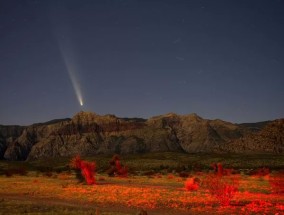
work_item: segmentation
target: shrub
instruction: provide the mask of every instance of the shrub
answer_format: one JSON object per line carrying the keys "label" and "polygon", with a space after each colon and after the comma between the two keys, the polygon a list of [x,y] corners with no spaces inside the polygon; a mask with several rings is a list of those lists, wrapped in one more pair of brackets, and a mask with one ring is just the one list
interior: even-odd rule
{"label": "shrub", "polygon": [[234,196],[238,189],[239,180],[235,177],[225,177],[213,174],[208,174],[206,178],[204,179],[203,183],[205,187],[210,193],[212,195],[216,198],[222,206],[227,206],[229,205],[231,200]]}
{"label": "shrub", "polygon": [[123,177],[127,177],[128,175],[128,168],[126,166],[122,166],[118,171],[118,173],[117,171],[118,176]]}
{"label": "shrub", "polygon": [[224,169],[222,163],[217,163],[217,172],[218,176],[223,176],[224,174]]}
{"label": "shrub", "polygon": [[81,164],[82,160],[81,160],[80,156],[75,156],[70,162],[70,164],[69,164],[71,168],[75,171],[75,176],[79,183],[80,183],[84,182],[84,178],[81,172]]}
{"label": "shrub", "polygon": [[[80,181],[82,177],[83,176],[86,182],[86,183],[90,185],[95,183],[94,173],[95,171],[95,164],[94,162],[90,162],[82,160],[81,160],[80,156],[75,156],[70,162],[70,167],[76,170],[77,170],[76,175],[76,176]],[[78,170],[80,170],[80,174],[79,172]]]}
{"label": "shrub", "polygon": [[174,179],[176,177],[172,174],[168,174],[167,177],[169,179]]}
{"label": "shrub", "polygon": [[270,169],[265,167],[261,167],[263,168],[259,168],[255,170],[252,170],[250,173],[249,171],[249,175],[259,177],[266,176],[270,174]]}
{"label": "shrub", "polygon": [[92,162],[82,161],[81,166],[81,172],[85,179],[87,183],[88,184],[90,185],[95,183],[94,175],[95,167],[95,163]]}
{"label": "shrub", "polygon": [[238,172],[233,169],[230,169],[224,168],[222,163],[218,162],[220,163],[213,163],[210,165],[213,169],[215,174],[217,174],[219,176],[223,176],[228,175],[235,174]]}
{"label": "shrub", "polygon": [[126,166],[121,165],[120,161],[120,157],[118,155],[114,155],[110,162],[109,161],[110,167],[107,171],[107,173],[109,176],[113,176],[117,175],[121,177],[127,177],[128,175],[128,167]]}
{"label": "shrub", "polygon": [[284,193],[284,172],[281,172],[270,176],[269,178],[269,182],[272,190],[272,192],[277,193],[279,194]]}
{"label": "shrub", "polygon": [[188,178],[185,182],[185,189],[188,191],[194,191],[198,190],[199,186],[200,180],[199,178]]}
{"label": "shrub", "polygon": [[69,164],[72,169],[81,169],[81,163],[82,161],[79,155],[75,156],[72,160],[71,158],[70,164]]}

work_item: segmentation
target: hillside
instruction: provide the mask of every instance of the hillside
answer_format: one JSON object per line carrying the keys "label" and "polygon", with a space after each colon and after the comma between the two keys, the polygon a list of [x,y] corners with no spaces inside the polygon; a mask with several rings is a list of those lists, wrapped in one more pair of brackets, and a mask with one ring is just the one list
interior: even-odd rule
{"label": "hillside", "polygon": [[237,153],[263,153],[263,152],[267,153],[271,153],[280,154],[284,152],[284,119],[279,119],[266,124],[263,127],[259,132],[249,134],[242,138],[237,139],[227,144],[223,148],[225,151]]}
{"label": "hillside", "polygon": [[[234,124],[220,120],[210,120],[204,119],[195,114],[183,115],[179,115],[172,113],[153,117],[147,120],[139,118],[119,118],[113,115],[105,115],[103,116],[88,112],[80,112],[71,119],[53,120],[46,123],[40,123],[25,127],[15,126],[0,126],[0,158],[10,160],[31,160],[41,158],[59,157],[72,156],[78,154],[89,156],[100,154],[133,154],[151,152],[164,152],[168,151],[192,153],[227,153],[225,152],[243,153],[250,152],[254,150],[258,152],[283,153],[283,119],[269,123],[257,132],[249,127],[258,127],[251,124],[249,126]],[[260,135],[260,139],[256,141],[256,137]],[[264,141],[270,144],[263,145]],[[249,142],[249,147],[245,144]]]}

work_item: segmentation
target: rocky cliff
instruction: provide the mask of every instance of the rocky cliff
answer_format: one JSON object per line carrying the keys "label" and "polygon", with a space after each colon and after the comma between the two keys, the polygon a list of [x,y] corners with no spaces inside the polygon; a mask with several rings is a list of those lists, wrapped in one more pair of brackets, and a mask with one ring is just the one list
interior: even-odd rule
{"label": "rocky cliff", "polygon": [[241,138],[231,141],[223,146],[223,150],[228,152],[239,153],[270,153],[279,154],[284,153],[284,119],[280,119],[267,123],[257,132],[251,133]]}
{"label": "rocky cliff", "polygon": [[[242,152],[250,151],[253,148],[246,148],[240,141],[246,142],[246,138],[254,136],[255,129],[252,130],[243,125],[239,125],[219,120],[207,120],[202,118],[195,114],[183,115],[169,114],[153,117],[147,120],[138,118],[119,118],[113,115],[109,115],[101,116],[94,113],[86,112],[80,112],[71,119],[55,120],[46,123],[36,124],[27,127],[13,126],[15,127],[3,126],[0,127],[0,158],[10,160],[31,160],[40,158],[66,156],[72,156],[78,154],[84,155],[107,154],[130,154],[149,152],[176,151],[191,153],[203,152],[206,153],[214,152],[218,153],[231,152],[238,152],[237,147],[242,144]],[[274,142],[266,147],[272,149],[268,152],[279,152],[282,150],[273,150]],[[266,135],[270,136],[271,131],[266,129]],[[262,140],[253,143],[259,145]],[[281,137],[281,145],[283,142],[283,137]],[[259,132],[265,132],[261,128]],[[283,134],[283,127],[280,127]],[[278,132],[276,136],[278,139]]]}
{"label": "rocky cliff", "polygon": [[0,158],[3,158],[4,154],[7,149],[8,145],[12,144],[21,134],[25,128],[24,126],[6,126],[0,125]]}

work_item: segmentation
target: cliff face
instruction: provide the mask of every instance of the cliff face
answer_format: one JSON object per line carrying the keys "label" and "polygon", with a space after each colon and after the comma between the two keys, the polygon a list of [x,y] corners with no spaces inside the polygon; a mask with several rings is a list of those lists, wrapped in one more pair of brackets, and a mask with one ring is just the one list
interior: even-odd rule
{"label": "cliff face", "polygon": [[4,159],[11,160],[25,160],[29,154],[33,146],[39,143],[44,142],[48,139],[50,135],[53,130],[60,127],[64,122],[60,123],[58,123],[49,125],[41,124],[28,126],[28,127],[24,129],[22,133],[13,141],[9,144],[8,143],[7,148],[4,154]]}
{"label": "cliff face", "polygon": [[15,140],[17,138],[18,138],[25,128],[24,126],[6,126],[0,125],[0,158],[3,158],[3,156],[5,152],[7,149],[8,145],[12,144]]}
{"label": "cliff face", "polygon": [[155,117],[148,120],[148,124],[152,124],[156,125],[156,128],[162,128],[167,130],[171,134],[172,138],[178,147],[182,149],[182,151],[190,153],[203,152],[219,152],[220,145],[227,142],[229,140],[236,139],[241,137],[245,134],[245,130],[234,124],[226,122],[219,120],[206,120],[202,118],[195,114],[184,115],[182,116],[174,114],[169,114],[158,117]]}
{"label": "cliff face", "polygon": [[[185,115],[168,114],[154,117],[147,120],[136,118],[118,118],[113,115],[109,115],[101,116],[94,113],[80,112],[71,119],[57,120],[51,121],[47,123],[35,124],[27,127],[7,128],[7,126],[0,127],[0,158],[10,160],[29,160],[41,158],[65,156],[72,156],[78,154],[84,155],[107,154],[119,153],[120,154],[130,154],[149,152],[178,151],[190,153],[203,152],[224,152],[231,151],[236,152],[230,147],[226,147],[228,144],[233,145],[238,141],[248,135],[252,135],[251,131],[245,127],[219,120],[205,120],[195,114]],[[247,151],[244,148],[243,152]]]}
{"label": "cliff face", "polygon": [[284,119],[280,119],[273,121],[266,124],[262,129],[257,132],[249,134],[242,138],[237,139],[227,144],[223,147],[229,152],[240,153],[246,152],[255,153],[272,153],[279,154],[284,153]]}

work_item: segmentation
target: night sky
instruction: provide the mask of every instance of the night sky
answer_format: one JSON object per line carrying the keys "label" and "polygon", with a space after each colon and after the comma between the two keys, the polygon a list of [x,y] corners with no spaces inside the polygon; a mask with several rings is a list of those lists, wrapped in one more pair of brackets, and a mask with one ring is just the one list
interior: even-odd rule
{"label": "night sky", "polygon": [[[81,110],[94,112],[101,115],[114,114],[120,117],[141,117],[146,118],[171,112],[182,114],[196,113],[206,119],[221,119],[235,123],[264,121],[284,117],[284,0],[278,0],[121,0],[7,0],[0,0],[0,124],[9,125],[14,124],[25,125],[60,118],[71,117]],[[82,99],[83,106],[79,105]]]}

